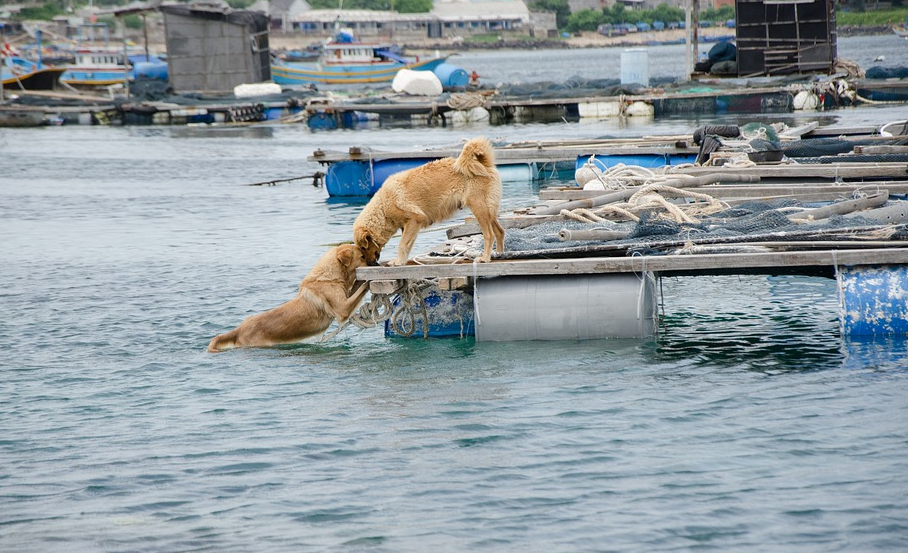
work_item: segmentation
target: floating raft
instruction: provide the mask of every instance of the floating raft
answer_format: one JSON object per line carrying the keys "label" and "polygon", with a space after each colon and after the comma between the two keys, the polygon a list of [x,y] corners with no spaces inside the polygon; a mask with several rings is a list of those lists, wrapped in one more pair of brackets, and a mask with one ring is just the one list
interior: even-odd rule
{"label": "floating raft", "polygon": [[[358,270],[358,278],[369,282],[374,301],[385,302],[385,332],[390,336],[475,336],[479,341],[648,337],[657,332],[657,284],[660,277],[742,274],[800,274],[838,279],[841,330],[844,336],[907,334],[908,326],[908,164],[841,164],[833,166],[722,168],[686,168],[667,177],[663,183],[611,191],[550,190],[541,195],[543,203],[499,218],[506,229],[506,251],[494,253],[492,263],[473,263],[482,246],[478,228],[470,218],[448,231],[448,241],[401,267],[366,267]],[[580,221],[580,213],[600,209],[594,218]],[[629,212],[636,197],[639,215]]]}
{"label": "floating raft", "polygon": [[[223,97],[204,100],[192,99],[191,103],[160,101],[143,101],[138,98],[108,96],[45,91],[15,91],[32,105],[45,111],[47,117],[62,120],[67,124],[105,124],[146,125],[221,124],[260,122],[296,124],[303,123],[314,129],[354,128],[370,120],[377,120],[382,124],[398,123],[440,125],[487,120],[493,125],[526,122],[543,122],[632,116],[660,118],[680,115],[725,113],[758,114],[788,113],[798,110],[831,110],[839,107],[885,103],[908,103],[908,83],[904,80],[863,80],[851,82],[838,78],[825,82],[785,83],[751,86],[741,81],[700,83],[711,90],[671,90],[656,88],[635,90],[633,94],[618,94],[611,89],[589,89],[546,96],[514,93],[506,90],[483,90],[426,97],[387,94],[382,97],[342,97],[321,94],[311,89],[285,89],[281,95],[244,98]],[[847,90],[838,90],[842,83],[847,83]]]}

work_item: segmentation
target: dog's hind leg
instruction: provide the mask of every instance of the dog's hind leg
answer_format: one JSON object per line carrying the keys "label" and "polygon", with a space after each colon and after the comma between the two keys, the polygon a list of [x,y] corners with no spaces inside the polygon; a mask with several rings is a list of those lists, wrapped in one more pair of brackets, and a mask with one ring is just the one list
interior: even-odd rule
{"label": "dog's hind leg", "polygon": [[483,206],[479,206],[479,209],[472,209],[482,233],[484,244],[483,255],[477,260],[480,262],[489,262],[491,259],[491,254],[493,246],[497,240],[498,251],[504,251],[504,231],[497,219],[497,213]]}

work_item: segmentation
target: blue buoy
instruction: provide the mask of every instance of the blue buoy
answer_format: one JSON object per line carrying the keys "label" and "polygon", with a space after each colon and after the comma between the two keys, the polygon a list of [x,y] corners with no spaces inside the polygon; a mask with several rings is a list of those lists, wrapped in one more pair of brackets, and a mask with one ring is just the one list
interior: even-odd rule
{"label": "blue buoy", "polygon": [[372,171],[368,162],[360,161],[342,161],[330,165],[326,172],[325,185],[329,196],[335,197],[339,196],[344,197],[370,196],[375,192],[372,188]]}
{"label": "blue buoy", "polygon": [[840,323],[843,336],[865,336],[908,335],[908,264],[894,266],[860,266],[838,267],[837,276],[840,293]]}
{"label": "blue buoy", "polygon": [[469,83],[469,76],[465,70],[447,63],[441,63],[433,71],[441,82],[443,89],[458,88],[465,88]]}

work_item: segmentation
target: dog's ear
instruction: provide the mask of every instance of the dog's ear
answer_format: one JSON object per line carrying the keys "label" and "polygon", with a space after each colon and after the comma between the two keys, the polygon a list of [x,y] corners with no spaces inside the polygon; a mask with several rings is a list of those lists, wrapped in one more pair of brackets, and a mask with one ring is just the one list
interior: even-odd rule
{"label": "dog's ear", "polygon": [[350,267],[354,260],[354,251],[350,248],[339,248],[337,252],[337,258],[339,262],[345,266]]}

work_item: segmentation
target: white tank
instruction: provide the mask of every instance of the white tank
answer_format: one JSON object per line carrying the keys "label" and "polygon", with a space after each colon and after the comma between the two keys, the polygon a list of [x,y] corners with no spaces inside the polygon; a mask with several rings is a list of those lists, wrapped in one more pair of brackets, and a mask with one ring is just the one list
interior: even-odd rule
{"label": "white tank", "polygon": [[653,273],[639,274],[615,274],[552,276],[521,276],[477,279],[474,290],[474,317],[477,341],[566,340],[580,340],[610,338],[647,338],[656,333],[657,304]]}

